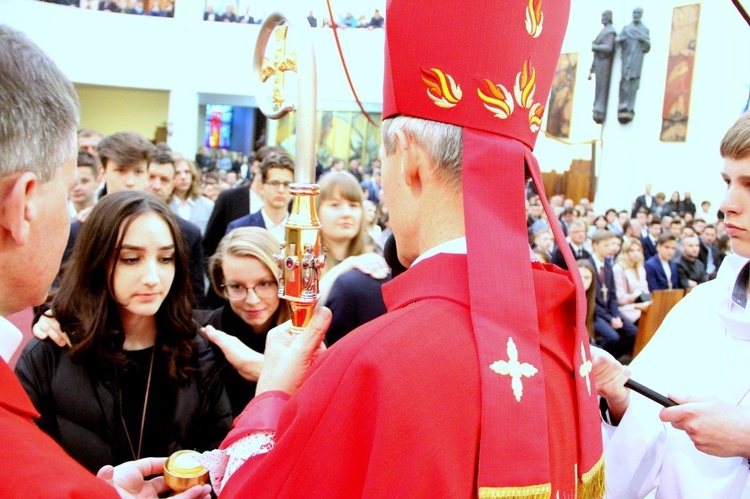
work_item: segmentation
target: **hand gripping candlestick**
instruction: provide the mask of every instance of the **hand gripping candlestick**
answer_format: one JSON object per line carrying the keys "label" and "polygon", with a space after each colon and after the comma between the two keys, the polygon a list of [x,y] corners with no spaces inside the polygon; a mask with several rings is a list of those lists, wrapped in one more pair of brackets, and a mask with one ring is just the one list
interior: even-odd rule
{"label": "hand gripping candlestick", "polygon": [[[315,206],[315,198],[320,188],[315,182],[316,75],[314,51],[308,35],[311,28],[304,18],[295,23],[290,38],[290,25],[287,17],[277,11],[267,17],[261,28],[255,48],[253,70],[257,87],[256,98],[260,109],[269,119],[279,119],[292,111],[296,111],[296,155],[294,181],[289,188],[293,198],[291,212],[286,225],[286,244],[282,244],[280,252],[276,257],[281,270],[279,282],[279,295],[290,303],[292,319],[292,333],[299,333],[308,323],[319,297],[318,287],[320,270],[325,265],[325,254],[320,241],[320,225]],[[286,72],[297,72],[297,100],[296,105],[287,101],[284,90]],[[266,55],[266,50],[272,35],[275,39],[276,49],[272,59]],[[267,86],[273,78],[273,95],[268,99]],[[287,41],[293,41],[297,52],[287,50]]]}

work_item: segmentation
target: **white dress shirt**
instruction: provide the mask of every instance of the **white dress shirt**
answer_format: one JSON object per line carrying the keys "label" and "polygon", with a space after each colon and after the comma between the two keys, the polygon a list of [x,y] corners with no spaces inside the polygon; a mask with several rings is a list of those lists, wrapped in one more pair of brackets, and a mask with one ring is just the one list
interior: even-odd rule
{"label": "white dress shirt", "polygon": [[280,223],[276,224],[268,217],[263,207],[260,211],[263,218],[266,229],[270,231],[276,238],[280,242],[285,242],[285,226],[289,216],[288,212],[284,219]]}
{"label": "white dress shirt", "polygon": [[11,358],[20,344],[23,338],[22,333],[9,321],[0,315],[0,356],[5,362],[9,362]]}

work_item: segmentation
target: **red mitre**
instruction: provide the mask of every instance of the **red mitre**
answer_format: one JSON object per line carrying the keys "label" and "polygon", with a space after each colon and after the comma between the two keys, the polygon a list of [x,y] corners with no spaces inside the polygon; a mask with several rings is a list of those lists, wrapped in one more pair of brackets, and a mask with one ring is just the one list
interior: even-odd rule
{"label": "red mitre", "polygon": [[525,208],[525,173],[531,176],[550,220],[556,220],[545,196],[539,168],[532,151],[539,130],[568,22],[570,0],[527,0],[447,1],[389,0],[387,8],[383,118],[406,115],[464,127],[462,179],[467,239],[472,315],[481,373],[482,413],[477,491],[480,497],[599,497],[603,495],[603,467],[600,427],[585,317],[586,303],[575,260],[558,223],[551,223],[557,244],[561,247],[571,274],[530,261]]}

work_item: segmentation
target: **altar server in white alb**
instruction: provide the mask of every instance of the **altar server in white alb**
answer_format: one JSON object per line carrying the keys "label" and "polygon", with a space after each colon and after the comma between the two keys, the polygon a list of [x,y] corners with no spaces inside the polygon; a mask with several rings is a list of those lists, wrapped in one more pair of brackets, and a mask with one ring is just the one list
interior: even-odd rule
{"label": "altar server in white alb", "polygon": [[[734,252],[724,260],[716,280],[697,286],[671,311],[654,337],[627,369],[601,350],[594,357],[594,372],[599,394],[606,399],[608,410],[603,409],[608,496],[615,498],[750,498],[750,303],[748,299],[748,275],[750,271],[750,113],[746,113],[731,127],[722,140],[720,152],[725,161],[720,174],[728,187],[721,206]],[[631,373],[634,380],[670,397],[680,405],[665,408],[623,386]]]}

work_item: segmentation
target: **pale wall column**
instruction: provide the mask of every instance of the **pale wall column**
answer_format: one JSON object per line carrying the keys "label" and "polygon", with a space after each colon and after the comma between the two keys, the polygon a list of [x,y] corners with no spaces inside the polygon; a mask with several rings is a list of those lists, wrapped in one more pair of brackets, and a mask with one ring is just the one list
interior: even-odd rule
{"label": "pale wall column", "polygon": [[185,156],[192,159],[196,152],[196,130],[202,125],[199,121],[199,108],[198,95],[194,90],[181,88],[171,90],[169,99],[168,132],[168,144],[173,150],[181,153]]}

